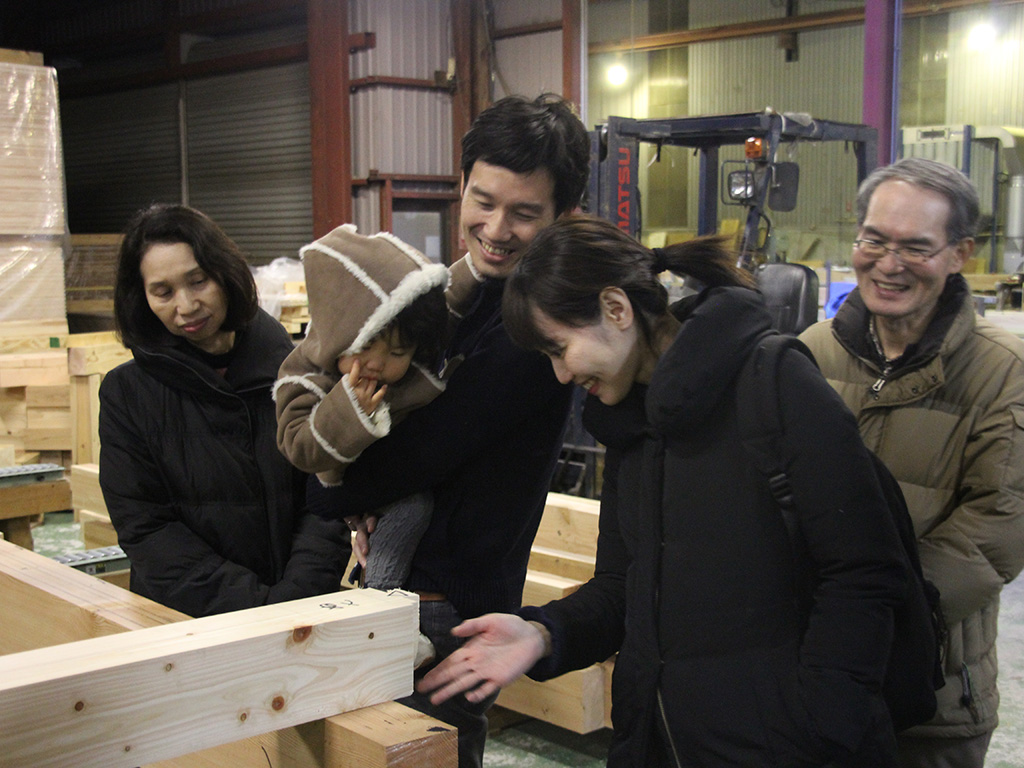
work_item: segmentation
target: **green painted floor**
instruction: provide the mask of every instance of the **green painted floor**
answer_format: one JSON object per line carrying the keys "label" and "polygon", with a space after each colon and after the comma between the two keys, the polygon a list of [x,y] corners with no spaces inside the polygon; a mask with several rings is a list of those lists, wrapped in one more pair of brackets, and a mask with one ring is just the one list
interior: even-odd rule
{"label": "green painted floor", "polygon": [[[506,714],[495,718],[484,757],[485,768],[601,768],[611,733],[606,730],[581,736],[536,720]],[[1001,699],[999,728],[995,732],[986,763],[986,768],[1024,768],[1024,576],[1004,589],[1000,614],[999,658]],[[33,529],[33,537],[37,553],[52,556],[82,549],[78,525],[72,522],[70,513],[47,514],[44,524]]]}

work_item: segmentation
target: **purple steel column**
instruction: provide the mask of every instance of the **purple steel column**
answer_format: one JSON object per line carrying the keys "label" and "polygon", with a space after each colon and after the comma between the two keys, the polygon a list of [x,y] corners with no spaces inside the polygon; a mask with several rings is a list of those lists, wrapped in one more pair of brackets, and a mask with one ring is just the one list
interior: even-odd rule
{"label": "purple steel column", "polygon": [[862,122],[878,130],[878,166],[886,165],[896,159],[896,138],[898,134],[898,115],[900,27],[903,0],[865,0],[863,108]]}

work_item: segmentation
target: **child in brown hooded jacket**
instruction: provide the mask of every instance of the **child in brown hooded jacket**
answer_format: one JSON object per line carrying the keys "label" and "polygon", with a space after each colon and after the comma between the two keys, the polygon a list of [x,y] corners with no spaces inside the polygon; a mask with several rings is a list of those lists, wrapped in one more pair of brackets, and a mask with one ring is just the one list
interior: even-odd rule
{"label": "child in brown hooded jacket", "polygon": [[[382,437],[407,413],[430,402],[443,391],[447,371],[439,377],[431,371],[443,349],[448,328],[473,300],[479,280],[466,257],[447,270],[388,232],[363,237],[348,223],[301,249],[311,318],[306,335],[281,366],[273,392],[277,410],[279,448],[298,469],[316,474],[324,486],[341,484],[345,469],[369,444]],[[365,573],[365,586],[386,589],[402,586],[416,546],[429,521],[432,503],[428,494],[421,494],[396,503],[381,511]]]}

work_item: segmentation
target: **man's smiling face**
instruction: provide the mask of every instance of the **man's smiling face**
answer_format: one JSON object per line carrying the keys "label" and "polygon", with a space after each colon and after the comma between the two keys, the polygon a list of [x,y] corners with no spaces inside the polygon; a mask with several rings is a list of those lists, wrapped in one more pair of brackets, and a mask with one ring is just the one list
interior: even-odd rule
{"label": "man's smiling face", "polygon": [[874,315],[887,320],[900,322],[922,334],[935,311],[949,275],[960,270],[968,253],[967,242],[948,244],[946,228],[950,212],[949,201],[940,193],[914,185],[902,180],[890,180],[879,185],[872,194],[858,237],[871,239],[893,246],[909,246],[936,252],[934,256],[921,264],[904,264],[891,252],[879,259],[866,258],[854,248],[853,263],[861,296],[868,310]]}
{"label": "man's smiling face", "polygon": [[539,231],[555,221],[554,180],[547,168],[542,167],[530,172],[516,173],[506,168],[476,160],[468,177],[464,178],[460,215],[460,232],[477,271],[488,278],[505,278],[510,274],[522,253]]}

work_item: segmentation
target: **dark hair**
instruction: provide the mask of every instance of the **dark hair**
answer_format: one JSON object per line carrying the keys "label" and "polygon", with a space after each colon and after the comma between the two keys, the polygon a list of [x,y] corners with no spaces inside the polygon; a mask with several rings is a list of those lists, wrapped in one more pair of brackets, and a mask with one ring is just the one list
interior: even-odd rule
{"label": "dark hair", "polygon": [[400,312],[390,326],[396,328],[403,345],[416,345],[413,360],[425,366],[434,367],[447,343],[448,313],[444,286],[436,286],[417,298]]}
{"label": "dark hair", "polygon": [[967,176],[948,164],[923,158],[911,157],[877,169],[868,176],[859,188],[857,198],[857,226],[863,226],[871,198],[878,186],[887,181],[898,180],[941,194],[949,202],[949,213],[946,225],[947,242],[956,243],[966,238],[973,238],[977,232],[979,216],[979,201],[977,192]]}
{"label": "dark hair", "polygon": [[252,319],[258,308],[257,292],[254,279],[244,256],[238,247],[209,217],[197,210],[183,205],[155,204],[136,213],[127,226],[119,252],[114,297],[115,326],[122,343],[129,348],[161,338],[166,332],[164,325],[149,307],[140,270],[141,260],[152,245],[184,243],[191,248],[198,264],[210,279],[214,280],[225,292],[227,300],[227,313],[223,330],[240,330]]}
{"label": "dark hair", "polygon": [[553,320],[571,327],[584,327],[600,320],[599,295],[604,288],[617,287],[624,291],[632,304],[645,338],[650,342],[652,323],[668,310],[668,292],[657,276],[664,269],[696,279],[707,287],[728,286],[755,287],[753,276],[735,265],[735,255],[724,246],[725,239],[717,236],[701,237],[661,249],[657,254],[606,220],[588,216],[569,216],[560,219],[540,232],[527,248],[505,284],[502,309],[503,324],[513,341],[524,348],[546,351],[552,348],[552,342],[537,330],[532,310],[538,309]]}
{"label": "dark hair", "polygon": [[468,179],[477,160],[505,168],[516,173],[527,173],[543,167],[549,170],[555,182],[554,197],[556,217],[580,205],[587,184],[590,162],[590,140],[584,126],[567,101],[554,94],[543,94],[532,101],[520,96],[504,97],[479,114],[461,140],[461,168],[464,180]]}

